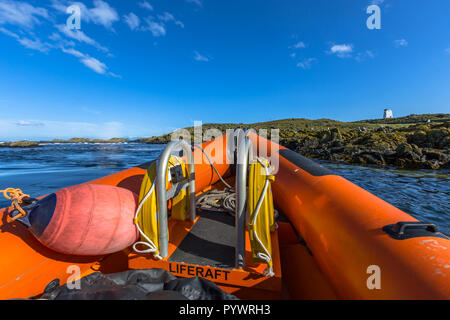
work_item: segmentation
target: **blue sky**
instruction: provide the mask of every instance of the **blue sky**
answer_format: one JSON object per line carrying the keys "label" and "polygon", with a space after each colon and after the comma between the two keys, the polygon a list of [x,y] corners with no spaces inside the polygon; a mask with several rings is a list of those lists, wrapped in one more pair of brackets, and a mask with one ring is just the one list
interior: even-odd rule
{"label": "blue sky", "polygon": [[[390,0],[265,0],[138,0],[134,1],[100,0],[77,2],[61,0],[20,1],[0,0],[0,140],[25,139],[64,138],[78,136],[107,138],[114,136],[141,137],[166,133],[178,128],[192,125],[193,121],[246,123],[286,118],[329,118],[346,121],[381,117],[385,106],[392,107],[395,116],[422,113],[450,112],[450,36],[450,1]],[[81,30],[68,30],[66,7],[76,3],[81,9]],[[381,30],[368,30],[366,7],[376,3],[381,9]]]}

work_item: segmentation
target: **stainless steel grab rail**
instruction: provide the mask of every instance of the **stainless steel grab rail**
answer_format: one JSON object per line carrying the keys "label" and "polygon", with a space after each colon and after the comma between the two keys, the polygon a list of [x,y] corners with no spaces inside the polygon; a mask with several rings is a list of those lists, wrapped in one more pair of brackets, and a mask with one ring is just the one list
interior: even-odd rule
{"label": "stainless steel grab rail", "polygon": [[[172,153],[176,148],[181,147],[187,156],[187,160],[189,179],[188,183],[190,202],[190,209],[189,220],[194,221],[196,217],[195,178],[195,169],[193,153],[190,145],[184,140],[174,141],[169,143],[159,158],[157,166],[156,189],[159,209],[158,214],[159,254],[162,258],[168,257],[168,220],[167,205],[166,176],[169,160]],[[253,147],[246,130],[238,129],[233,135],[228,138],[237,136],[237,150],[236,181],[235,185],[236,193],[235,224],[235,236],[236,240],[235,247],[235,264],[236,268],[243,269],[245,266],[245,241],[247,190],[247,179],[249,163],[253,158]]]}
{"label": "stainless steel grab rail", "polygon": [[235,224],[236,239],[235,248],[235,267],[242,270],[245,266],[245,229],[246,225],[247,179],[249,161],[253,160],[253,149],[252,144],[245,131],[238,132],[238,134],[237,164],[236,167],[236,183],[235,187],[236,191]]}
{"label": "stainless steel grab rail", "polygon": [[171,141],[167,146],[159,158],[157,166],[156,189],[159,209],[158,214],[159,251],[159,255],[163,258],[168,257],[168,217],[167,210],[166,177],[169,159],[174,149],[181,147],[187,157],[188,173],[188,183],[190,202],[190,209],[189,220],[194,221],[196,217],[195,190],[195,169],[193,153],[190,145],[185,140],[179,140],[177,141]]}

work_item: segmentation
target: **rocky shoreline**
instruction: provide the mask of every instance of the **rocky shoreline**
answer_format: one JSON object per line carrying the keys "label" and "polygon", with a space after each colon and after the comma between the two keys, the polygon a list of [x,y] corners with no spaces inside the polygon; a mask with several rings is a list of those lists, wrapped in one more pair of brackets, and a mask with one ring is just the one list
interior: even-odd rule
{"label": "rocky shoreline", "polygon": [[310,158],[334,161],[340,161],[357,164],[386,165],[409,169],[445,169],[450,167],[450,137],[449,122],[441,124],[420,124],[398,129],[387,127],[379,128],[375,130],[352,130],[344,132],[337,128],[318,132],[295,132],[292,137],[280,136],[280,144]]}
{"label": "rocky shoreline", "polygon": [[73,138],[68,140],[58,139],[51,140],[47,141],[30,141],[26,140],[10,142],[0,142],[0,148],[32,148],[41,147],[45,144],[74,144],[81,143],[104,144],[108,144],[127,143],[131,141],[126,138],[113,138],[108,140],[100,139],[77,138]]}
{"label": "rocky shoreline", "polygon": [[33,148],[40,147],[40,146],[39,142],[29,141],[25,140],[23,141],[5,142],[0,142],[0,148]]}
{"label": "rocky shoreline", "polygon": [[[434,115],[413,115],[397,119],[377,120],[369,120],[346,123],[327,119],[314,120],[302,119],[289,119],[251,124],[203,124],[203,134],[207,129],[215,128],[225,134],[227,129],[241,128],[258,130],[267,129],[270,139],[270,129],[279,129],[280,144],[297,152],[309,158],[365,165],[393,166],[398,168],[413,169],[450,169],[450,114],[436,114]],[[167,144],[171,139],[172,134],[166,134],[161,136],[132,140],[124,138],[115,138],[107,140],[80,138],[36,142],[26,141],[0,143],[0,147],[23,148],[39,147],[43,143],[126,143]],[[194,127],[184,128],[193,135]]]}
{"label": "rocky shoreline", "polygon": [[[241,128],[258,130],[267,129],[270,139],[270,129],[279,129],[280,144],[309,158],[365,165],[391,166],[408,169],[450,169],[450,114],[426,114],[424,115],[412,115],[396,119],[376,120],[369,120],[346,123],[327,119],[314,120],[300,119],[289,119],[252,124],[203,124],[203,133],[210,128],[215,128],[225,133],[227,129]],[[171,134],[138,140],[138,142],[152,144],[164,144],[170,142]],[[193,135],[194,127],[184,128]]]}

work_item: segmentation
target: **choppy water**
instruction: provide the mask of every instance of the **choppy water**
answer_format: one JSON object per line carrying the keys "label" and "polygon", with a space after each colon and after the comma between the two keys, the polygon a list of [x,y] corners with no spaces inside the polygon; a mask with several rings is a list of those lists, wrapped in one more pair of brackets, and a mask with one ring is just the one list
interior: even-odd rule
{"label": "choppy water", "polygon": [[[35,196],[51,193],[61,188],[95,179],[157,158],[165,146],[157,145],[129,144],[61,144],[59,145],[47,145],[41,148],[21,149],[0,148],[0,189],[8,187],[19,187],[26,193]],[[427,170],[409,171],[390,168],[367,167],[326,162],[320,163],[372,193],[422,221],[435,223],[443,233],[450,235],[450,171],[431,171]],[[0,198],[0,208],[9,205],[8,201]]]}

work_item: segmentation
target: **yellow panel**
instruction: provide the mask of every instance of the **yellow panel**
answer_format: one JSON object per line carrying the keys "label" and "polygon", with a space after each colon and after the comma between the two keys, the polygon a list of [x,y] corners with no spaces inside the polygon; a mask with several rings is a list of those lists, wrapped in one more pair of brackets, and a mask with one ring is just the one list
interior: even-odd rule
{"label": "yellow panel", "polygon": [[180,191],[180,192],[177,196],[173,198],[171,215],[173,219],[182,220],[182,221],[186,220],[188,212],[189,212],[189,196],[188,198],[187,193],[186,189],[185,189]]}
{"label": "yellow panel", "polygon": [[[158,228],[158,221],[157,217],[158,207],[155,188],[142,207],[140,212],[135,222],[137,223],[144,234],[151,240],[158,250],[153,254],[157,255],[159,253]],[[141,186],[139,198],[139,204],[141,202],[150,190],[155,180],[156,176],[156,161],[150,165],[145,175]],[[146,239],[141,236],[141,241],[147,242]]]}
{"label": "yellow panel", "polygon": [[[172,203],[171,215],[173,219],[185,221],[187,217],[189,210],[189,198],[186,189],[182,189],[177,196],[173,198]],[[169,171],[171,166],[181,165],[183,177],[184,181],[188,176],[187,170],[185,162],[181,159],[177,157],[171,157],[169,163]]]}
{"label": "yellow panel", "polygon": [[[155,255],[159,254],[158,218],[158,207],[156,189],[154,189],[143,205],[141,210],[135,222],[137,223],[142,231],[153,243],[157,249]],[[172,205],[172,217],[179,220],[185,220],[189,209],[189,201],[186,190],[182,190],[173,200]],[[141,185],[139,200],[139,204],[143,200],[150,190],[155,181],[156,175],[156,160],[149,167]],[[183,179],[186,179],[187,175],[187,170],[184,162],[181,158],[174,156],[170,156],[169,163],[166,175],[166,184],[169,188],[171,184],[169,180],[170,168],[181,164]],[[148,242],[142,235],[141,237],[141,241]]]}
{"label": "yellow panel", "polygon": [[[272,253],[270,232],[274,230],[274,215],[273,198],[271,188],[271,183],[275,178],[271,175],[267,175],[263,166],[256,159],[250,163],[249,182],[249,195],[248,199],[249,217],[248,226],[252,252],[252,257],[255,262],[264,262],[268,263],[269,267],[272,267]],[[258,213],[255,211],[258,201],[262,193],[267,180],[269,181],[268,187],[265,193],[264,199]],[[259,159],[267,166],[269,166],[269,161],[265,159]],[[261,257],[261,254],[269,257],[270,261]]]}

